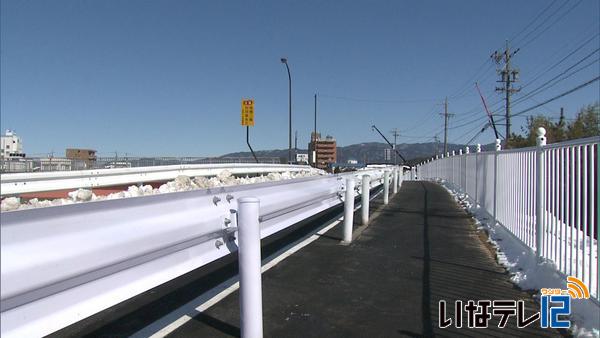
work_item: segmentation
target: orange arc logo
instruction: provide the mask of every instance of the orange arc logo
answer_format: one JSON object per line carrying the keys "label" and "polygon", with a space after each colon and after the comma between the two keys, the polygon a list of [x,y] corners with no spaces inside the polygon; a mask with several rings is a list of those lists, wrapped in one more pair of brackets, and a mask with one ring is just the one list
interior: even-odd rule
{"label": "orange arc logo", "polygon": [[567,276],[567,287],[569,295],[574,299],[589,299],[590,295],[589,291],[586,285],[582,281],[577,278],[572,276]]}

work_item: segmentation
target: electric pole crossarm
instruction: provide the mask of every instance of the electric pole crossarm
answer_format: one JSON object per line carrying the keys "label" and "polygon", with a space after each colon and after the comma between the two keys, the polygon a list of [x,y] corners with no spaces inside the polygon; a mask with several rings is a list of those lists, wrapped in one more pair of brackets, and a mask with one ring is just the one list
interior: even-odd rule
{"label": "electric pole crossarm", "polygon": [[397,149],[395,149],[393,145],[391,143],[380,131],[375,125],[372,125],[372,128],[377,131],[388,144],[403,161],[406,162],[406,159],[399,153]]}

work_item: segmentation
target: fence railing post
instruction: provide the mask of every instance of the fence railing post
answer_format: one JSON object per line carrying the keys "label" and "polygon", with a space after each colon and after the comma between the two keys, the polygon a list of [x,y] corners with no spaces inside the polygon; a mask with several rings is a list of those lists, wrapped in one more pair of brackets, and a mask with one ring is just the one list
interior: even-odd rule
{"label": "fence railing post", "polygon": [[343,242],[347,243],[351,243],[352,239],[353,224],[354,206],[354,195],[355,181],[354,177],[346,178],[345,204],[344,202],[344,227]]}
{"label": "fence railing post", "polygon": [[537,146],[536,153],[536,193],[535,197],[536,201],[536,223],[535,221],[536,229],[536,256],[539,260],[542,256],[543,248],[544,208],[545,210],[544,201],[545,178],[544,157],[544,147],[546,144],[546,136],[545,138],[546,131],[543,127],[537,128],[537,137],[536,142]]}
{"label": "fence railing post", "polygon": [[389,202],[389,182],[390,184],[389,176],[390,172],[386,170],[385,172],[384,170],[384,186],[383,199],[384,205],[387,205]]}
{"label": "fence railing post", "polygon": [[238,253],[240,284],[240,305],[241,337],[246,338],[259,338],[263,336],[262,297],[261,262],[261,250],[259,216],[259,199],[254,197],[243,197],[238,200],[239,213],[238,230]]}
{"label": "fence railing post", "polygon": [[493,206],[493,214],[494,226],[497,222],[497,200],[498,202],[497,193],[497,187],[498,165],[498,154],[500,150],[501,152],[501,143],[500,139],[496,139],[495,144],[494,165],[494,192],[493,197],[494,195]]}
{"label": "fence railing post", "polygon": [[397,167],[395,167],[392,173],[393,173],[392,181],[393,187],[393,194],[395,195],[398,191],[398,190],[399,171]]}
{"label": "fence railing post", "polygon": [[362,222],[363,226],[368,224],[369,216],[369,207],[370,185],[370,176],[368,175],[363,175],[362,178],[361,200]]}

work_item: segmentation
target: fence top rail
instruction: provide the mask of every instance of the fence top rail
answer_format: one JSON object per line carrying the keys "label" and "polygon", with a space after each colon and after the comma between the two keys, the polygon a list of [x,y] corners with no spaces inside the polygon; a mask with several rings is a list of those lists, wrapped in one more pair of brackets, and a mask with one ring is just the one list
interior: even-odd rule
{"label": "fence top rail", "polygon": [[240,169],[255,170],[260,169],[276,171],[294,171],[311,170],[312,167],[305,165],[299,165],[251,163],[217,163],[215,164],[193,164],[153,166],[145,167],[118,168],[102,169],[93,169],[66,171],[40,172],[26,173],[8,173],[4,174],[0,177],[0,181],[5,182],[9,182],[25,180],[31,181],[36,180],[44,180],[66,178],[84,178],[92,176],[115,176],[127,174],[155,173],[198,169],[196,170],[204,169],[208,170],[213,169],[218,169],[227,170]]}
{"label": "fence top rail", "polygon": [[593,136],[595,137],[584,138],[567,141],[556,143],[548,144],[543,148],[546,149],[557,148],[573,146],[584,145],[596,143],[600,143],[600,136]]}
{"label": "fence top rail", "polygon": [[[542,148],[546,149],[551,149],[567,147],[600,143],[600,136],[595,136],[591,137],[566,141],[548,144]],[[524,152],[528,152],[537,150],[537,146],[531,146],[529,147],[513,149],[504,149],[499,152],[499,154],[514,153]],[[485,154],[493,154],[497,151],[483,151],[479,153],[475,152],[471,152],[467,154],[463,153],[462,155],[457,154],[453,156],[443,157],[438,158],[437,160],[442,160],[464,156],[475,156]]]}

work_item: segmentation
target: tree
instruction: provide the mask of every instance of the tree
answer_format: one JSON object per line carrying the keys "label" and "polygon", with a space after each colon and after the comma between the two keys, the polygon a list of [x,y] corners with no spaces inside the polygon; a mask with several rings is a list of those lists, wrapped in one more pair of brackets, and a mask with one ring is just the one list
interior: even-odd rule
{"label": "tree", "polygon": [[600,106],[598,102],[597,102],[581,109],[576,118],[567,128],[566,134],[568,139],[573,139],[591,137],[600,135],[599,120],[600,110]]}
{"label": "tree", "polygon": [[507,148],[517,148],[528,147],[536,145],[537,132],[538,128],[542,127],[546,129],[546,135],[548,142],[555,142],[556,136],[561,133],[557,131],[557,127],[551,120],[544,116],[540,115],[534,117],[532,116],[527,118],[527,126],[521,128],[525,136],[519,135],[512,133],[507,143]]}
{"label": "tree", "polygon": [[597,102],[582,108],[572,123],[567,124],[564,116],[562,112],[558,122],[554,123],[549,118],[542,115],[528,117],[526,127],[522,127],[523,135],[512,133],[508,139],[507,148],[518,148],[534,146],[536,145],[537,132],[538,128],[542,127],[546,129],[546,133],[547,143],[554,143],[569,140],[596,136],[600,135],[600,128],[599,124],[600,120],[600,104]]}

